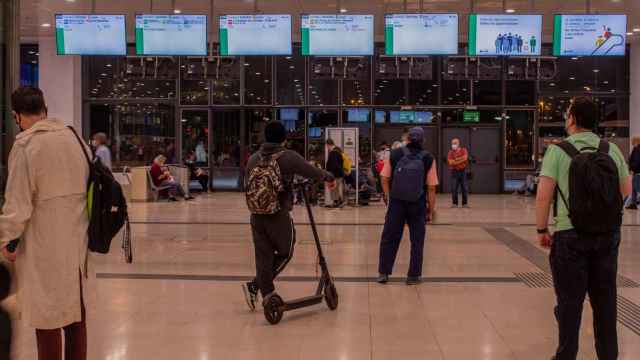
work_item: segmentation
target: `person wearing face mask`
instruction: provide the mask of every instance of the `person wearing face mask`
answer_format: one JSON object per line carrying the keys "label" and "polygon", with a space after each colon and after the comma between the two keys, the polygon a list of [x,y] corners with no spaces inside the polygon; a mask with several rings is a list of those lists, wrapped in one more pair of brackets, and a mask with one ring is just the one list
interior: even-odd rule
{"label": "person wearing face mask", "polygon": [[[565,114],[565,126],[569,137],[561,143],[550,145],[544,156],[537,192],[536,213],[538,240],[541,246],[550,248],[550,264],[557,301],[555,315],[559,329],[559,342],[554,360],[575,360],[578,354],[580,325],[585,297],[588,293],[593,313],[597,358],[601,360],[613,360],[618,358],[617,324],[617,268],[624,197],[631,192],[631,177],[623,155],[616,145],[600,139],[593,131],[597,126],[598,107],[590,98],[582,97],[573,100]],[[547,225],[551,206],[555,217],[555,233],[551,235]]]}
{"label": "person wearing face mask", "polygon": [[448,153],[448,164],[451,171],[451,175],[452,179],[451,183],[452,203],[452,207],[458,207],[458,190],[462,193],[462,207],[468,207],[468,193],[467,170],[469,159],[468,153],[466,149],[460,145],[460,141],[457,137],[451,140],[451,149]]}
{"label": "person wearing face mask", "polygon": [[[23,317],[28,325],[35,329],[38,360],[62,359],[62,332],[64,332],[64,350],[66,359],[84,360],[87,356],[87,332],[83,294],[83,284],[89,277],[87,273],[88,245],[87,183],[89,176],[89,167],[83,151],[89,151],[88,146],[79,143],[75,135],[62,121],[48,118],[42,90],[32,87],[20,87],[11,96],[13,116],[22,133],[17,135],[9,156],[5,201],[0,218],[0,249],[7,260],[16,262],[16,275],[21,279],[18,296]],[[15,249],[10,245],[17,238],[22,238]]]}
{"label": "person wearing face mask", "polygon": [[92,142],[93,148],[94,146],[95,156],[100,159],[102,164],[110,170],[112,170],[112,162],[111,153],[107,145],[107,134],[100,132],[95,134],[94,134]]}

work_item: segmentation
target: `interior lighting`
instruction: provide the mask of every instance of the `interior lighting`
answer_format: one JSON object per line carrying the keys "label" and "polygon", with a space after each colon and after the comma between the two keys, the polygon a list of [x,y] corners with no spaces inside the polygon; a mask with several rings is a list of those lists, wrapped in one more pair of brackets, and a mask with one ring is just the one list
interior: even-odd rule
{"label": "interior lighting", "polygon": [[182,11],[179,9],[174,9],[174,14],[181,14]]}
{"label": "interior lighting", "polygon": [[51,24],[49,23],[44,23],[40,25],[43,26],[41,27],[47,28],[51,27]]}
{"label": "interior lighting", "polygon": [[514,13],[517,11],[514,9],[506,9],[505,12],[507,13],[511,13],[509,14]]}
{"label": "interior lighting", "polygon": [[340,11],[340,13],[346,13],[348,10],[345,8],[341,8]]}

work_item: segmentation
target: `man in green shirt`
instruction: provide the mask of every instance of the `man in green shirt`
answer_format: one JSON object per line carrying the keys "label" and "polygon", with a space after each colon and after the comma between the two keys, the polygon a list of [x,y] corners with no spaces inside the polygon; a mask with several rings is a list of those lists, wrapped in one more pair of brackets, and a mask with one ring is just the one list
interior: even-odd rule
{"label": "man in green shirt", "polygon": [[[553,145],[548,148],[543,161],[537,195],[536,207],[538,239],[542,247],[551,247],[550,261],[557,300],[555,314],[559,328],[559,344],[554,360],[575,360],[578,352],[579,334],[583,304],[587,292],[593,309],[595,340],[598,360],[617,360],[618,352],[616,321],[617,287],[616,289],[618,253],[620,242],[620,228],[612,233],[593,235],[576,232],[569,217],[569,173],[571,158],[559,146]],[[598,148],[601,139],[591,131],[597,127],[597,105],[587,98],[575,98],[565,113],[565,127],[569,136],[566,140],[579,150],[587,147]],[[628,196],[631,188],[631,178],[623,155],[615,144],[609,144],[609,154],[616,164],[620,183],[619,190],[622,197]],[[551,236],[547,227],[550,212],[557,186],[566,199],[568,207],[562,199],[557,200],[556,232]],[[611,208],[606,211],[622,211],[622,209]]]}

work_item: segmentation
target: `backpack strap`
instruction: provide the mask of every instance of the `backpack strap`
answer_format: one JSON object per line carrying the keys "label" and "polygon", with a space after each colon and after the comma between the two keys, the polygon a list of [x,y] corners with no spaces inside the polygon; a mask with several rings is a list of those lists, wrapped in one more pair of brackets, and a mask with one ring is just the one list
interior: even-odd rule
{"label": "backpack strap", "polygon": [[86,144],[79,136],[75,130],[72,126],[67,126],[75,136],[79,144],[82,149],[88,164],[89,164],[89,168],[91,168],[92,164],[91,158],[90,158],[86,148]]}
{"label": "backpack strap", "polygon": [[609,155],[609,151],[610,147],[609,142],[603,139],[601,139],[599,143],[598,149],[598,153],[599,152],[603,154]]}
{"label": "backpack strap", "polygon": [[407,156],[411,155],[411,151],[409,150],[407,146],[402,146],[401,149],[402,151],[404,156]]}
{"label": "backpack strap", "polygon": [[580,154],[580,152],[574,145],[569,142],[565,140],[557,144],[556,145],[566,153],[569,157],[573,159],[576,156]]}
{"label": "backpack strap", "polygon": [[[557,144],[556,145],[568,155],[572,160],[576,156],[580,154],[580,152],[574,145],[569,142],[565,140]],[[566,208],[569,209],[569,205],[567,200],[565,196],[559,186],[559,184],[556,184],[554,198],[554,203],[553,214],[555,218],[558,213],[558,209],[557,205],[558,201],[558,194],[565,205]]]}

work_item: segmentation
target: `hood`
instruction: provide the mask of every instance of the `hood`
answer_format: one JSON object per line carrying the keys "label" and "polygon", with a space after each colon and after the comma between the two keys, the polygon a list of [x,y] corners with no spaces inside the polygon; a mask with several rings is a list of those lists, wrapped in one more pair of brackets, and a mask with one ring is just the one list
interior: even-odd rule
{"label": "hood", "polygon": [[48,118],[39,121],[31,127],[31,128],[20,133],[16,136],[16,140],[20,140],[31,136],[34,134],[41,132],[59,131],[64,130],[67,128],[61,120],[53,118]]}
{"label": "hood", "polygon": [[265,143],[261,146],[260,151],[265,154],[272,154],[281,151],[285,150],[285,149],[281,144],[273,143]]}

